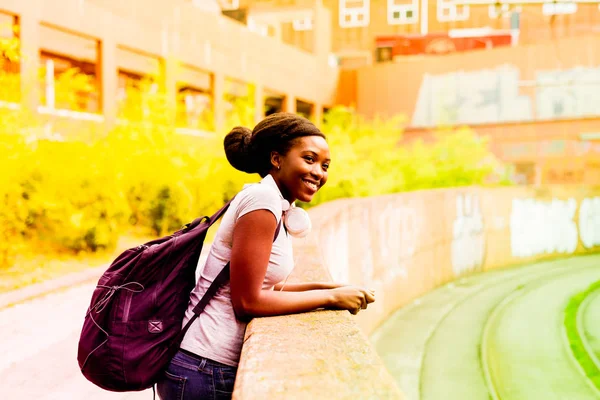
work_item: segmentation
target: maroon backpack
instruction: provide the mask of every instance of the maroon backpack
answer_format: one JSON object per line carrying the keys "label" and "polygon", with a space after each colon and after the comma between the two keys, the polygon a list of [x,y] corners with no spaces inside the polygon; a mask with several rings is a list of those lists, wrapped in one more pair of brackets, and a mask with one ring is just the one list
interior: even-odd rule
{"label": "maroon backpack", "polygon": [[[185,333],[220,287],[229,279],[229,263],[225,266],[197,305],[193,308],[194,315],[182,329],[182,323],[190,298],[190,292],[196,285],[195,273],[206,234],[211,225],[222,216],[229,206],[231,201],[211,217],[198,218],[173,234],[127,250],[117,257],[100,279],[93,293],[90,306],[86,314],[80,338],[77,359],[83,375],[91,382],[104,389],[114,391],[139,391],[152,387],[158,380],[171,359],[178,350]],[[281,220],[274,237],[280,230]]]}

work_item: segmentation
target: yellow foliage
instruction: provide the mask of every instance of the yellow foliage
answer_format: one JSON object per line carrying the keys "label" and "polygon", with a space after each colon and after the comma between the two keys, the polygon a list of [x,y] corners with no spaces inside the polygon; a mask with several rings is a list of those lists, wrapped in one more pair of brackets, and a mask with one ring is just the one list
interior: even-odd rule
{"label": "yellow foliage", "polygon": [[484,184],[492,178],[496,183],[502,181],[500,177],[491,178],[496,171],[502,172],[502,166],[489,150],[487,139],[480,137],[469,127],[437,131],[435,143],[425,144],[421,139],[411,144],[401,144],[402,131],[405,121],[401,116],[387,119],[379,118],[368,120],[349,109],[342,107],[335,107],[325,117],[325,122],[322,129],[326,135],[331,148],[332,160],[329,171],[329,181],[308,206],[312,206],[338,198],[372,196],[420,189]]}
{"label": "yellow foliage", "polygon": [[[204,137],[176,133],[176,105],[169,102],[164,91],[157,87],[155,79],[149,79],[128,88],[120,108],[119,123],[112,131],[100,136],[78,131],[67,142],[37,138],[35,133],[41,124],[30,112],[0,109],[0,196],[0,265],[10,262],[11,257],[25,243],[46,243],[56,248],[76,252],[113,248],[120,234],[132,226],[144,229],[153,236],[168,234],[197,217],[212,214],[241,189],[242,184],[260,179],[237,171],[228,164],[223,151],[223,132]],[[345,108],[334,108],[327,116],[322,130],[328,137],[332,154],[329,182],[310,205],[343,197],[368,196],[434,187],[482,184],[498,165],[487,146],[487,142],[468,129],[440,132],[437,143],[430,145],[419,142],[407,147],[400,144],[404,119],[398,118],[368,120]],[[80,109],[80,97],[94,90],[92,79],[76,70],[69,70],[56,78],[57,104],[76,110]],[[232,105],[226,126],[243,125],[252,128],[254,116],[254,89],[250,88],[246,96],[228,99]],[[197,127],[213,127],[214,117],[207,111]],[[18,92],[15,76],[0,75],[0,83],[12,81],[11,92]]]}
{"label": "yellow foliage", "polygon": [[[7,260],[8,248],[17,239],[43,241],[71,251],[94,250],[113,247],[119,235],[131,225],[144,228],[156,236],[172,232],[196,217],[211,214],[236,193],[245,182],[258,180],[235,170],[226,162],[220,133],[208,138],[177,134],[172,126],[161,124],[166,116],[149,113],[135,114],[136,122],[125,121],[108,134],[88,143],[77,141],[61,142],[38,140],[27,143],[23,135],[9,133],[4,129],[0,141],[3,153],[11,155],[1,160],[0,168],[11,173],[2,175],[1,188],[5,206],[0,213],[3,259]],[[484,183],[495,162],[484,141],[467,129],[440,133],[437,144],[429,145],[419,142],[409,147],[400,147],[402,118],[368,121],[349,110],[339,108],[328,114],[323,129],[328,137],[333,157],[329,181],[310,206],[341,197],[368,196],[423,188]]]}

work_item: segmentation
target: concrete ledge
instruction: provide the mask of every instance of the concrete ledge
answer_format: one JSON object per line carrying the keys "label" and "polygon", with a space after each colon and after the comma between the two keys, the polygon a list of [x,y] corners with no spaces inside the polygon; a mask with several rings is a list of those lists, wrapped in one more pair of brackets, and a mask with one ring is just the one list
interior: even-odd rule
{"label": "concrete ledge", "polygon": [[349,312],[333,311],[319,311],[300,315],[258,319],[247,330],[241,367],[238,374],[234,399],[284,399],[288,398],[311,399],[402,399],[401,394],[395,383]]}
{"label": "concrete ledge", "polygon": [[[356,322],[356,317],[345,311],[327,311],[323,310],[304,314],[255,319],[248,324],[233,399],[403,399],[400,390]],[[329,273],[324,269],[316,242],[297,242],[293,248],[298,256],[297,265],[302,267],[294,272],[289,281],[331,281]]]}

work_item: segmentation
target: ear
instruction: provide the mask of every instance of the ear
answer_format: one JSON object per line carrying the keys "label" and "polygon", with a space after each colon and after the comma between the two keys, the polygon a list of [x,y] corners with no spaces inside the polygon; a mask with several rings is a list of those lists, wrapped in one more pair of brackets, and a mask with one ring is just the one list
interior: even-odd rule
{"label": "ear", "polygon": [[272,151],[271,154],[271,164],[273,168],[278,169],[281,167],[282,160],[282,156],[277,152],[276,151]]}

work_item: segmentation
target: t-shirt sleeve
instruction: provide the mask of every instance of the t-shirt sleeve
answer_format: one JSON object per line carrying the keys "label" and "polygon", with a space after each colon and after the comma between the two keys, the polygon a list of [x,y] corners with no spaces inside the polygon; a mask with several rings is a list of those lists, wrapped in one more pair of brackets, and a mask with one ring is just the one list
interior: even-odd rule
{"label": "t-shirt sleeve", "polygon": [[278,193],[272,188],[266,185],[256,184],[242,191],[238,196],[241,196],[240,202],[236,211],[235,221],[236,221],[243,216],[253,211],[260,210],[267,210],[272,212],[278,222],[282,216],[282,202]]}

